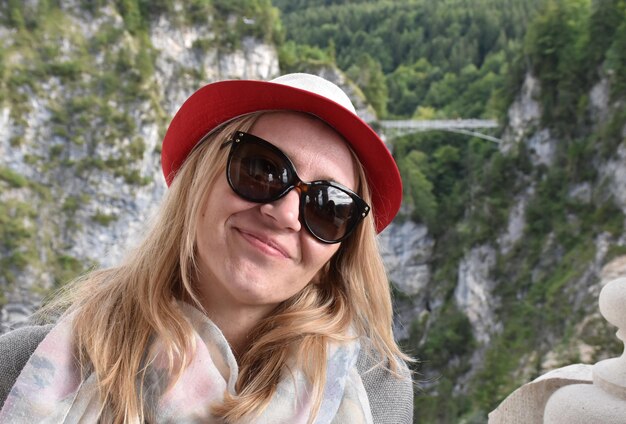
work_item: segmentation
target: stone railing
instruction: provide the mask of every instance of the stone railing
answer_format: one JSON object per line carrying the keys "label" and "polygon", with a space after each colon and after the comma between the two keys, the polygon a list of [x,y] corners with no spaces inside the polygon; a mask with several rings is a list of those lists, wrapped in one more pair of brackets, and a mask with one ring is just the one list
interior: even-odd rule
{"label": "stone railing", "polygon": [[[504,400],[497,409],[489,414],[489,424],[586,424],[591,423],[614,424],[626,424],[626,349],[621,357],[604,360],[592,365],[577,364],[554,370],[521,387]],[[599,298],[600,312],[608,322],[618,327],[617,336],[626,346],[626,278],[618,278],[610,282],[603,287]]]}

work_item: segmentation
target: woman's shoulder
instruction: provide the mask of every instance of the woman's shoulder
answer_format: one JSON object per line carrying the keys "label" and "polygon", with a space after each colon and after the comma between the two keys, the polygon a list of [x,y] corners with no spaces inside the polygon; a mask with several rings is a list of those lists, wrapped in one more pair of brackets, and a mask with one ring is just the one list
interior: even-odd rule
{"label": "woman's shoulder", "polygon": [[388,363],[382,361],[380,354],[372,348],[370,343],[366,342],[362,345],[356,365],[366,391],[375,423],[381,423],[408,424],[413,422],[413,404],[414,400],[413,383],[410,370],[405,362],[398,358],[396,373],[392,372]]}
{"label": "woman's shoulder", "polygon": [[39,344],[45,337],[52,327],[52,325],[46,325],[44,326],[28,326],[19,328],[4,334],[0,336],[0,363],[0,407],[3,405],[5,400],[23,368],[28,360]]}

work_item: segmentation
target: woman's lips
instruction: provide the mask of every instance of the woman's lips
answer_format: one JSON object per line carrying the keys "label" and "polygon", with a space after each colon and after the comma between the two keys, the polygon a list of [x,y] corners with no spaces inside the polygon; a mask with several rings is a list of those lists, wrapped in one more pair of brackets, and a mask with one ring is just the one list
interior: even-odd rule
{"label": "woman's lips", "polygon": [[269,255],[288,259],[292,257],[288,252],[286,248],[279,243],[264,235],[239,228],[236,230],[251,244],[260,250]]}

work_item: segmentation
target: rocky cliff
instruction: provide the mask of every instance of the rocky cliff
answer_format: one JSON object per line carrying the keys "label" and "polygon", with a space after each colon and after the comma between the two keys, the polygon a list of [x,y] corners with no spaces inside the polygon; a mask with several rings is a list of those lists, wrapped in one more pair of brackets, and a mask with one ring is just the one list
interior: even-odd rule
{"label": "rocky cliff", "polygon": [[[585,112],[591,119],[589,124],[580,127],[581,139],[574,142],[557,131],[543,119],[540,82],[528,71],[510,108],[498,151],[485,166],[506,164],[497,175],[500,186],[485,196],[477,194],[478,204],[489,210],[489,202],[505,208],[506,214],[501,222],[493,217],[477,219],[470,204],[453,229],[444,231],[443,236],[434,237],[424,225],[399,219],[381,236],[391,279],[399,290],[396,300],[398,317],[396,333],[407,340],[407,346],[422,362],[418,367],[422,390],[415,409],[430,417],[437,416],[440,422],[454,422],[463,414],[468,422],[484,422],[486,410],[467,408],[468,398],[481,405],[492,405],[519,385],[551,369],[577,362],[592,362],[621,353],[619,345],[613,341],[613,329],[601,319],[597,307],[597,297],[604,284],[619,275],[626,275],[626,218],[624,176],[626,169],[626,122],[620,114],[622,102],[612,97],[610,79],[600,78],[586,95],[590,100]],[[599,154],[608,142],[607,127],[614,128],[609,153]],[[488,225],[488,236],[471,237],[480,225]],[[584,154],[576,161],[571,160],[576,153],[575,144]],[[469,185],[468,190],[479,194],[483,188]],[[577,177],[583,167],[588,167],[584,178]],[[500,176],[506,173],[514,177],[508,180]]]}
{"label": "rocky cliff", "polygon": [[[116,263],[141,232],[161,199],[165,186],[160,167],[159,150],[165,127],[176,110],[189,95],[203,84],[219,79],[232,78],[268,79],[279,74],[276,48],[262,39],[244,35],[231,50],[216,42],[216,31],[224,30],[211,15],[191,22],[181,21],[180,15],[158,15],[142,32],[133,34],[120,10],[110,5],[90,11],[76,2],[66,1],[57,9],[40,11],[41,2],[30,2],[22,8],[38,17],[28,26],[0,26],[4,78],[0,116],[0,198],[2,225],[0,287],[1,321],[3,325],[24,319],[45,293],[90,266],[109,266]],[[232,15],[225,21],[228,27],[236,27],[245,17]]]}

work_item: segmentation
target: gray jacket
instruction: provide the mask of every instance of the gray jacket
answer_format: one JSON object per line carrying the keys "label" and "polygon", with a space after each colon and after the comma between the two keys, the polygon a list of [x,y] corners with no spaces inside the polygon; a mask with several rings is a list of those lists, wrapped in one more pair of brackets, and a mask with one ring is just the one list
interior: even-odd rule
{"label": "gray jacket", "polygon": [[[372,356],[364,353],[368,349],[362,349],[357,362],[357,366],[367,393],[373,417],[375,424],[412,424],[413,410],[413,386],[409,371],[405,364],[400,370],[404,378],[399,379],[382,367],[374,367],[377,361]],[[21,328],[0,336],[0,407],[3,405],[12,387],[29,358],[52,327],[53,326],[31,326]]]}

